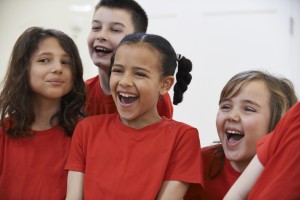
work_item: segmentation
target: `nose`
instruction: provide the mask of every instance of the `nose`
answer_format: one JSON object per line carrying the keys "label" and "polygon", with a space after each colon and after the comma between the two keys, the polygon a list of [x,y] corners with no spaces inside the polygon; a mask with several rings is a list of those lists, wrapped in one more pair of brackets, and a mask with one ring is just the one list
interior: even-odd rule
{"label": "nose", "polygon": [[108,36],[107,31],[103,29],[102,29],[98,31],[96,37],[97,40],[100,41],[106,41]]}
{"label": "nose", "polygon": [[123,87],[129,87],[133,86],[133,80],[131,76],[129,75],[131,74],[125,73],[119,81],[119,85]]}
{"label": "nose", "polygon": [[227,121],[236,122],[238,122],[240,119],[240,115],[239,111],[238,111],[234,109],[232,110],[228,113],[228,114],[226,118]]}
{"label": "nose", "polygon": [[53,73],[57,73],[61,74],[63,70],[63,66],[61,65],[63,65],[60,61],[57,61],[53,62],[53,64],[51,72]]}

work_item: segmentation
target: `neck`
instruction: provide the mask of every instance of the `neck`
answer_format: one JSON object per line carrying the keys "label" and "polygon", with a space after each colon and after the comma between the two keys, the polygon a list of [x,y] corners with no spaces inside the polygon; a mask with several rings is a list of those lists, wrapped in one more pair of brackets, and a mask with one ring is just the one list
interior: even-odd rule
{"label": "neck", "polygon": [[150,116],[150,117],[146,115],[138,117],[134,119],[127,120],[127,119],[120,116],[120,121],[121,119],[122,123],[129,127],[136,129],[140,129],[152,124],[159,122],[162,118],[160,116],[156,110],[156,112],[155,114]]}
{"label": "neck", "polygon": [[109,70],[104,70],[100,68],[98,68],[99,76],[101,87],[102,91],[103,89],[104,94],[108,95],[112,94],[111,93],[109,85]]}
{"label": "neck", "polygon": [[251,160],[247,160],[243,161],[237,161],[239,162],[234,161],[230,161],[231,166],[237,171],[240,173],[242,173],[248,165],[249,164]]}
{"label": "neck", "polygon": [[60,105],[61,99],[53,101],[54,100],[45,100],[35,101],[34,106],[35,120],[32,125],[31,128],[34,130],[44,130],[48,129],[52,127],[50,121],[52,116],[59,111],[60,107]]}

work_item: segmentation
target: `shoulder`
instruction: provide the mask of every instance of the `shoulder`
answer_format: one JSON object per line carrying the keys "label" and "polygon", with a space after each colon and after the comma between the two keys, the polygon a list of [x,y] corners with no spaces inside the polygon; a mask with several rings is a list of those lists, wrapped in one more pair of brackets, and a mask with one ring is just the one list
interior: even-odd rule
{"label": "shoulder", "polygon": [[98,90],[96,91],[100,90],[100,81],[99,76],[95,76],[95,77],[89,79],[85,81],[85,85],[88,93],[89,93],[94,90]]}
{"label": "shoulder", "polygon": [[81,120],[76,126],[74,131],[73,138],[89,138],[102,137],[99,135],[104,135],[101,133],[106,133],[110,130],[114,128],[114,121],[116,118],[116,114],[105,114],[101,115],[96,115],[87,117]]}
{"label": "shoulder", "polygon": [[[9,120],[11,119],[8,117],[7,116],[4,120],[4,125],[7,129],[7,126],[13,126],[13,122]],[[4,133],[4,129],[6,128],[2,127],[2,122],[0,119],[0,136],[3,136],[1,135],[6,136],[4,135],[8,136]]]}
{"label": "shoulder", "polygon": [[86,80],[85,83],[87,85],[96,84],[94,83],[100,82],[99,76],[98,75],[96,76]]}
{"label": "shoulder", "polygon": [[89,116],[81,120],[78,124],[78,126],[97,126],[97,127],[101,125],[102,124],[110,123],[111,122],[116,118],[117,114],[118,113],[114,113],[112,114],[105,114]]}
{"label": "shoulder", "polygon": [[163,125],[168,127],[173,130],[180,130],[180,132],[190,131],[199,133],[198,132],[197,128],[194,127],[186,123],[177,121],[173,119],[169,119],[165,117],[164,118]]}
{"label": "shoulder", "polygon": [[206,160],[210,158],[216,153],[219,151],[221,152],[222,148],[222,145],[221,144],[217,144],[215,145],[214,145],[203,147],[201,149],[202,158]]}

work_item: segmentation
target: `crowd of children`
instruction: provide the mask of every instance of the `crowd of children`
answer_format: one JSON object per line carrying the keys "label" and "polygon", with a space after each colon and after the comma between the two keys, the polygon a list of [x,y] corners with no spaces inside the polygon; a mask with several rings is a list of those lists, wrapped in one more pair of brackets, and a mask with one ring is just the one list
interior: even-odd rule
{"label": "crowd of children", "polygon": [[[266,72],[253,70],[240,72],[232,77],[225,85],[220,95],[216,126],[221,144],[201,148],[198,130],[191,126],[173,119],[173,106],[183,102],[183,95],[192,79],[192,61],[177,53],[168,40],[156,34],[147,34],[148,18],[143,8],[135,0],[100,0],[95,8],[90,31],[87,41],[91,60],[98,69],[96,76],[84,81],[82,63],[76,44],[68,35],[58,30],[39,27],[30,27],[21,34],[14,45],[6,74],[3,81],[0,96],[0,199],[10,200],[21,199],[71,200],[78,199],[182,200],[201,199],[300,199],[300,155],[297,150],[300,136],[300,106],[292,82],[285,78],[275,76]],[[172,101],[169,94],[171,87],[174,91]]]}

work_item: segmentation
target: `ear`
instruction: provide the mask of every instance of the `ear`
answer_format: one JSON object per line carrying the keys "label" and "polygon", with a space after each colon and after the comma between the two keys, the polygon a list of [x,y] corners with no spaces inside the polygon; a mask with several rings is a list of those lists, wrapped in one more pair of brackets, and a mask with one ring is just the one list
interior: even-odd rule
{"label": "ear", "polygon": [[174,76],[166,76],[168,77],[164,77],[162,81],[162,86],[160,90],[160,95],[164,95],[165,94],[170,90],[173,85],[174,81]]}

